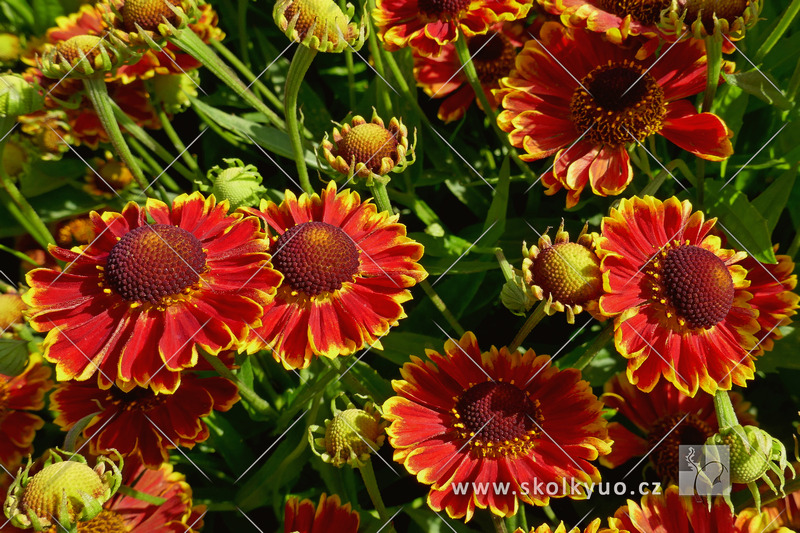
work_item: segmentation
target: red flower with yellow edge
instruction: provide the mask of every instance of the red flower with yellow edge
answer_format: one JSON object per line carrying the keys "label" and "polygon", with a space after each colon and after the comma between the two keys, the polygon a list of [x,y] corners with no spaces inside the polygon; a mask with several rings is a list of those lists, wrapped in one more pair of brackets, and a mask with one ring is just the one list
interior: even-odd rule
{"label": "red flower with yellow edge", "polygon": [[600,299],[599,306],[601,314],[614,318],[615,344],[619,353],[628,359],[627,377],[632,383],[645,392],[651,392],[662,376],[685,394],[693,396],[701,389],[713,395],[718,389],[729,390],[733,384],[743,386],[753,378],[755,335],[759,331],[758,314],[748,302],[752,297],[747,288],[746,269],[736,263],[745,257],[744,253],[721,248],[720,238],[710,233],[716,219],[705,221],[702,211],[693,213],[691,204],[673,197],[663,202],[653,197],[625,199],[603,219],[601,236],[598,245],[605,294]]}
{"label": "red flower with yellow edge", "polygon": [[[454,42],[444,46],[438,56],[427,57],[414,50],[414,75],[419,86],[432,98],[444,98],[436,115],[446,123],[461,119],[476,97],[475,93],[467,79],[457,55]],[[493,25],[486,33],[467,38],[467,45],[480,81],[492,109],[497,109],[498,103],[490,91],[496,87],[499,79],[508,75],[514,67],[514,61],[518,50],[527,38],[522,22],[516,21]]]}
{"label": "red flower with yellow edge", "polygon": [[359,525],[359,514],[352,510],[349,503],[343,506],[338,495],[333,495],[329,497],[323,492],[316,509],[312,501],[307,499],[301,500],[295,497],[288,500],[285,507],[284,533],[325,533],[332,531],[339,533],[356,533]]}
{"label": "red flower with yellow edge", "polygon": [[606,528],[600,528],[601,522],[601,518],[597,518],[591,522],[583,531],[577,527],[567,530],[567,529],[563,522],[560,522],[554,531],[549,524],[543,524],[527,531],[520,527],[515,530],[514,533],[567,533],[568,530],[570,533],[608,533],[610,530]]}
{"label": "red flower with yellow edge", "polygon": [[273,267],[284,276],[284,280],[273,302],[265,307],[262,327],[254,327],[249,350],[254,351],[268,345],[277,361],[281,361],[286,368],[306,368],[314,355],[332,358],[353,353],[366,346],[381,347],[379,339],[405,315],[402,304],[411,299],[410,288],[428,276],[419,262],[424,246],[406,237],[406,227],[397,222],[399,216],[377,211],[373,203],[361,201],[358,193],[347,190],[338,193],[334,181],[320,194],[296,196],[288,190],[281,205],[263,200],[259,209],[241,208],[245,213],[257,215],[265,221],[270,238]]}
{"label": "red flower with yellow edge", "polygon": [[30,307],[30,324],[36,331],[49,332],[44,342],[45,358],[56,365],[57,380],[86,380],[96,374],[100,388],[107,389],[114,383],[125,390],[147,385],[157,392],[174,393],[180,382],[180,371],[198,364],[198,347],[213,355],[238,347],[246,341],[251,326],[260,326],[263,309],[270,303],[283,277],[269,266],[268,244],[256,218],[228,212],[227,201],[217,204],[213,196],[205,198],[199,193],[175,197],[172,207],[151,198],[144,209],[131,201],[121,212],[90,213],[97,237],[91,244],[69,250],[52,246],[49,253],[68,264],[63,274],[51,269],[36,269],[26,275],[30,289],[23,298]]}
{"label": "red flower with yellow edge", "polygon": [[[176,472],[171,464],[165,463],[150,470],[140,464],[131,466],[127,463],[123,469],[123,484],[139,492],[165,501],[159,505],[118,492],[109,500],[103,504],[103,510],[91,520],[77,523],[77,533],[115,532],[138,533],[196,533],[203,526],[202,517],[205,513],[205,505],[192,506],[192,491],[183,474]],[[31,529],[19,529],[8,523],[1,531],[12,533],[27,533]],[[48,533],[57,533],[57,526],[43,530]]]}
{"label": "red flower with yellow edge", "polygon": [[[702,393],[692,397],[687,396],[665,381],[661,381],[647,394],[629,383],[625,375],[619,374],[611,378],[605,385],[602,399],[607,407],[619,410],[617,416],[622,416],[634,426],[634,432],[615,420],[608,425],[609,436],[614,442],[611,453],[600,459],[601,464],[610,468],[616,468],[633,458],[647,455],[657,474],[665,482],[677,483],[679,479],[679,445],[704,444],[707,439],[717,433],[719,429],[712,396]],[[750,405],[737,393],[729,393],[738,419],[742,425],[755,425],[756,421],[748,412]]]}
{"label": "red flower with yellow edge", "polygon": [[[640,504],[630,500],[616,511],[615,516],[608,519],[611,531],[623,531],[633,533],[691,532],[704,533],[714,532],[727,533],[762,533],[770,521],[764,516],[734,515],[721,497],[716,497],[710,510],[705,499],[679,495],[678,486],[671,486],[661,493],[644,495]],[[777,533],[793,533],[788,528],[778,528]]]}
{"label": "red flower with yellow edge", "polygon": [[760,330],[755,335],[759,342],[757,350],[770,351],[774,344],[773,340],[783,338],[779,326],[788,326],[791,322],[791,317],[796,314],[800,300],[800,295],[793,292],[797,285],[797,276],[793,274],[796,266],[789,255],[776,255],[777,264],[765,264],[750,256],[741,261],[741,266],[748,270],[747,279],[750,283],[747,291],[754,296],[748,303],[759,311],[758,320]]}
{"label": "red flower with yellow edge", "polygon": [[[600,35],[579,29],[568,29],[555,22],[543,24],[539,40],[528,41],[516,60],[516,70],[500,81],[501,89],[494,92],[504,109],[498,116],[498,123],[513,145],[524,150],[521,159],[532,162],[555,154],[554,166],[541,177],[548,195],[553,195],[563,188],[567,190],[567,208],[576,205],[584,188],[589,185],[594,194],[604,196],[620,194],[632,180],[633,174],[627,147],[657,133],[680,147],[704,159],[715,161],[724,160],[733,153],[731,142],[732,133],[723,120],[711,113],[699,113],[687,98],[704,90],[706,83],[706,58],[702,42],[685,41],[671,47],[659,56],[652,54],[644,59],[637,59],[637,49],[631,45],[622,48],[606,40]],[[732,72],[733,64],[725,61],[723,68]]]}
{"label": "red flower with yellow edge", "polygon": [[[391,383],[398,394],[383,404],[384,418],[392,422],[387,431],[395,459],[422,483],[432,485],[426,501],[435,512],[445,510],[450,517],[471,519],[476,508],[489,508],[494,515],[509,516],[517,512],[519,500],[527,504],[547,505],[551,497],[583,497],[571,491],[572,479],[581,486],[600,481],[600,472],[591,462],[611,450],[605,419],[601,415],[602,405],[576,369],[559,370],[551,366],[549,356],[536,356],[532,349],[523,354],[493,347],[482,354],[473,333],[467,332],[458,343],[452,340],[445,342],[443,354],[430,350],[426,351],[428,362],[414,356],[401,370],[402,379]],[[463,491],[458,487],[499,483],[509,487],[508,491]],[[544,486],[557,485],[555,490],[533,490],[533,486]]]}
{"label": "red flower with yellow edge", "polygon": [[497,23],[522,19],[526,16],[532,3],[512,0],[377,0],[372,16],[378,28],[378,35],[387,50],[394,51],[409,46],[421,55],[428,56],[439,56],[444,46],[460,38],[470,38],[487,32],[491,26]]}
{"label": "red flower with yellow edge", "polygon": [[205,441],[209,436],[209,429],[202,419],[215,411],[228,411],[239,399],[237,387],[225,378],[211,377],[202,379],[190,372],[183,376],[180,387],[172,394],[158,394],[149,389],[138,387],[127,393],[116,387],[105,390],[98,388],[93,382],[61,382],[51,397],[51,409],[57,413],[54,422],[64,430],[68,430],[85,417],[97,413],[81,433],[88,440],[91,452],[96,455],[106,453],[113,448],[127,458],[136,458],[150,468],[157,468],[163,463],[169,461],[169,450],[181,446],[192,448],[196,443]]}
{"label": "red flower with yellow edge", "polygon": [[[772,533],[776,529],[780,527],[786,527],[793,531],[800,531],[800,491],[794,491],[782,498],[779,498],[762,506],[758,509],[751,507],[745,509],[739,513],[739,517],[756,517],[762,513],[766,515],[766,521],[769,526],[759,531],[753,531],[747,533],[761,533],[765,531]],[[792,462],[793,468],[796,472],[800,467],[800,462]]]}
{"label": "red flower with yellow edge", "polygon": [[37,411],[44,408],[44,396],[54,385],[51,376],[51,368],[42,365],[41,356],[33,355],[22,373],[16,376],[8,376],[0,374],[0,432],[4,436],[0,441],[0,462],[5,470],[12,471],[19,465],[23,457],[32,453],[35,432],[43,427],[44,419],[28,411]]}

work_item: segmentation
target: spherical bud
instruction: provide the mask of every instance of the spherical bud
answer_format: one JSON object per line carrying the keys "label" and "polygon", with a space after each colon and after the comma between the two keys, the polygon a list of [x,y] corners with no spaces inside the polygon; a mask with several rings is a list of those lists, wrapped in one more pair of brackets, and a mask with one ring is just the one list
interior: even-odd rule
{"label": "spherical bud", "polygon": [[345,13],[334,0],[278,0],[273,10],[273,20],[288,38],[314,50],[325,52],[341,52],[348,49],[359,50],[366,39],[366,15],[359,24],[351,22],[354,12],[354,6],[348,2]]}
{"label": "spherical bud", "polygon": [[337,409],[334,399],[332,406],[333,418],[325,420],[324,437],[314,439],[314,433],[320,433],[324,430],[319,426],[310,426],[309,431],[309,437],[314,453],[321,457],[323,461],[330,463],[338,467],[348,464],[354,467],[359,467],[369,460],[371,454],[377,452],[385,440],[385,430],[387,423],[381,419],[381,415],[372,403],[368,401],[363,410],[349,402],[345,410]]}
{"label": "spherical bud", "polygon": [[208,171],[207,176],[211,183],[199,183],[200,189],[207,194],[212,193],[218,201],[227,200],[230,205],[230,209],[234,210],[240,207],[257,205],[259,201],[266,193],[266,189],[261,185],[262,177],[255,166],[251,164],[245,165],[241,160],[234,158],[223,158],[227,168],[216,165]]}

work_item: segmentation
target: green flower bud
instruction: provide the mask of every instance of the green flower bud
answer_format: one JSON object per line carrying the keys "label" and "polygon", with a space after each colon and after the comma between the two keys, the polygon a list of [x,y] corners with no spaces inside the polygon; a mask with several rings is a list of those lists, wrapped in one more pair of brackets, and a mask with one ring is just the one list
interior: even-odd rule
{"label": "green flower bud", "polygon": [[387,423],[381,420],[381,415],[372,403],[368,402],[363,409],[359,409],[349,401],[346,410],[340,410],[335,406],[335,398],[331,406],[334,418],[325,420],[324,437],[314,439],[314,433],[322,433],[322,427],[314,425],[309,427],[309,435],[312,451],[326,462],[338,467],[348,464],[354,467],[359,467],[369,460],[371,453],[377,452],[385,440],[385,430]]}
{"label": "green flower bud", "polygon": [[514,314],[520,316],[526,316],[527,312],[531,309],[536,300],[522,277],[515,273],[512,278],[507,281],[501,290],[500,297],[501,301],[506,308]]}
{"label": "green flower bud", "polygon": [[36,83],[31,83],[27,81],[18,74],[5,74],[0,76],[0,117],[15,117],[36,112],[44,107],[44,93],[41,87]]}
{"label": "green flower bud", "polygon": [[42,57],[38,59],[39,67],[43,74],[49,78],[58,79],[65,77],[77,78],[100,77],[115,70],[120,66],[133,60],[138,60],[138,56],[124,43],[115,37],[113,33],[109,33],[107,38],[90,35],[76,35],[49,48]]}
{"label": "green flower bud", "polygon": [[266,189],[261,185],[262,178],[255,166],[250,164],[246,165],[240,160],[235,158],[222,158],[229,168],[223,168],[217,165],[209,170],[207,176],[212,185],[200,184],[202,192],[211,193],[219,200],[228,200],[232,210],[242,206],[249,206],[256,205],[261,197],[266,193]]}
{"label": "green flower bud", "polygon": [[325,52],[341,52],[347,49],[359,50],[363,44],[366,37],[366,16],[362,17],[360,24],[351,22],[354,12],[354,6],[348,2],[344,13],[334,0],[277,0],[273,10],[273,20],[288,38],[314,50]]}
{"label": "green flower bud", "polygon": [[151,90],[149,91],[155,102],[161,104],[166,112],[171,114],[175,114],[185,111],[190,105],[189,96],[196,97],[198,84],[192,77],[197,75],[193,72],[190,74],[182,74],[160,75],[155,76],[151,81]]}

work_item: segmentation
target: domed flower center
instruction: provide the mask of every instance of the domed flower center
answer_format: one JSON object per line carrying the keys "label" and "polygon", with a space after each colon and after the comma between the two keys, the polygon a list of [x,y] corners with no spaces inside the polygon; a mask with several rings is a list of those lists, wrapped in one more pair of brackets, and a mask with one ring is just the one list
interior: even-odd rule
{"label": "domed flower center", "polygon": [[359,457],[372,451],[371,445],[364,441],[376,442],[382,433],[379,421],[373,416],[361,409],[348,409],[335,416],[326,428],[325,439],[326,452],[333,458],[333,464],[343,464],[349,461],[352,455]]}
{"label": "domed flower center", "polygon": [[149,389],[137,387],[128,392],[123,391],[117,387],[112,387],[108,392],[108,397],[110,401],[122,411],[129,411],[148,412],[160,408],[169,397],[168,395],[158,395],[154,393]]}
{"label": "domed flower center", "polygon": [[674,248],[670,248],[661,253],[662,257],[658,262],[660,278],[667,304],[673,308],[679,320],[683,320],[691,328],[710,328],[725,319],[734,302],[734,285],[731,274],[722,260],[709,250],[693,245],[684,245]]}
{"label": "domed flower center", "polygon": [[587,247],[577,243],[566,242],[542,249],[532,265],[533,283],[541,287],[547,298],[552,294],[553,300],[567,305],[581,305],[592,299],[599,297],[602,287],[602,277],[597,256]]}
{"label": "domed flower center", "polygon": [[581,134],[586,133],[585,138],[593,143],[619,146],[634,142],[634,138],[640,141],[652,134],[660,131],[666,111],[663,99],[663,91],[654,77],[646,73],[642,67],[632,61],[626,60],[624,62],[607,64],[594,69],[581,80],[581,84],[573,94],[570,107],[571,115],[577,131]]}
{"label": "domed flower center", "polygon": [[[89,62],[94,67],[96,60],[101,53],[100,47],[103,39],[97,36],[84,34],[72,37],[64,41],[60,41],[57,45],[56,50],[62,56],[72,65],[78,63],[84,55]],[[113,58],[110,50],[109,55]]]}
{"label": "domed flower center", "polygon": [[499,32],[490,31],[485,34],[472,37],[468,40],[468,48],[480,80],[482,84],[492,84],[509,73],[514,67],[516,52],[508,37]]}
{"label": "domed flower center", "polygon": [[365,164],[373,173],[380,173],[382,158],[389,158],[393,161],[398,161],[397,147],[398,142],[394,135],[381,125],[373,123],[367,123],[354,126],[337,144],[335,156],[341,156],[348,164],[352,162]]}
{"label": "domed flower center", "polygon": [[714,33],[714,16],[720,20],[724,19],[731,23],[744,14],[749,4],[749,0],[689,0],[684,4],[687,10],[686,23],[690,24],[700,18],[705,29],[708,34]]}
{"label": "domed flower center", "polygon": [[124,29],[129,32],[137,32],[136,24],[146,31],[156,32],[159,24],[163,23],[164,17],[173,25],[178,24],[178,17],[167,4],[174,6],[180,6],[180,0],[125,0],[120,12],[122,16]]}
{"label": "domed flower center", "polygon": [[483,382],[468,389],[458,400],[452,412],[456,419],[454,426],[463,440],[468,440],[471,449],[480,455],[492,457],[525,454],[533,445],[533,440],[540,434],[536,424],[541,424],[542,418],[538,401],[530,399],[526,393],[514,385],[502,382]]}
{"label": "domed flower center", "polygon": [[358,248],[349,236],[340,228],[327,223],[314,221],[300,224],[288,229],[274,244],[272,261],[275,268],[284,275],[286,283],[294,290],[310,296],[316,296],[324,292],[332,292],[341,288],[344,282],[351,281],[358,271],[360,265]]}
{"label": "domed flower center", "polygon": [[660,15],[662,11],[670,6],[670,0],[598,0],[598,6],[605,10],[623,18],[630,14],[632,19],[646,25],[656,25],[660,20]]}
{"label": "domed flower center", "polygon": [[121,238],[109,253],[105,270],[105,279],[113,290],[126,300],[144,303],[159,304],[167,303],[168,298],[188,291],[199,282],[200,275],[206,269],[206,255],[199,240],[189,232],[176,226],[157,224],[135,228]]}
{"label": "domed flower center", "polygon": [[681,445],[701,445],[716,432],[710,426],[694,414],[690,414],[684,419],[685,413],[678,413],[661,419],[654,424],[648,434],[649,448],[656,447],[651,457],[657,473],[662,480],[678,481],[679,467],[679,453]]}
{"label": "domed flower center", "polygon": [[418,6],[419,10],[424,16],[433,21],[438,20],[447,20],[460,19],[469,6],[471,0],[418,0]]}
{"label": "domed flower center", "polygon": [[348,42],[355,38],[354,29],[349,26],[349,19],[332,0],[295,0],[288,4],[284,16],[289,23],[297,16],[295,28],[301,41],[307,38],[313,24],[313,35],[323,41],[326,36],[328,41],[336,43],[343,37]]}
{"label": "domed flower center", "polygon": [[[122,516],[116,512],[104,509],[97,516],[90,520],[85,522],[78,522],[77,527],[78,533],[128,533],[129,531]],[[58,533],[55,526],[46,532],[49,533]]]}
{"label": "domed flower center", "polygon": [[63,461],[54,463],[44,468],[32,478],[24,489],[21,508],[26,514],[31,512],[38,517],[44,518],[49,522],[51,518],[58,515],[60,505],[65,495],[67,499],[66,507],[70,517],[74,520],[84,507],[80,492],[84,492],[95,498],[101,497],[107,488],[98,474],[86,464],[73,461]]}

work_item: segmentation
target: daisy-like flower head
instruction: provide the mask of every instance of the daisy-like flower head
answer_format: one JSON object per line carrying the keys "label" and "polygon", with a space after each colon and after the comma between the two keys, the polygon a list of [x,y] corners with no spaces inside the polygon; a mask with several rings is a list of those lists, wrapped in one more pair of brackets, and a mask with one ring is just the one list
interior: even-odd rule
{"label": "daisy-like flower head", "polygon": [[272,264],[285,278],[273,302],[266,306],[261,326],[253,329],[249,350],[261,349],[265,344],[272,350],[273,356],[287,368],[306,368],[314,355],[331,358],[351,354],[365,346],[380,347],[380,338],[405,315],[401,304],[411,299],[410,288],[427,277],[427,273],[418,262],[423,253],[423,246],[407,237],[405,226],[397,222],[398,216],[378,211],[373,203],[361,201],[358,193],[347,190],[337,193],[336,184],[331,181],[321,194],[296,196],[288,190],[281,205],[262,200],[260,210],[242,208],[247,213],[257,215],[265,221],[271,244]]}
{"label": "daisy-like flower head", "polygon": [[[312,450],[317,455],[324,461],[340,467],[347,463],[354,467],[359,467],[369,460],[372,453],[377,453],[385,439],[385,428],[387,423],[381,420],[381,414],[370,401],[360,410],[350,401],[344,410],[337,409],[335,398],[331,404],[333,419],[326,419],[324,427],[313,425],[309,427],[309,438]],[[325,436],[319,438],[313,438],[316,433],[321,433]]]}
{"label": "daisy-like flower head", "polygon": [[[365,178],[367,184],[371,185],[374,180],[385,183],[389,181],[387,174],[391,172],[402,172],[407,166],[415,161],[413,144],[409,145],[408,130],[401,120],[393,117],[387,128],[383,120],[373,110],[373,116],[370,122],[358,115],[354,116],[351,121],[334,129],[331,142],[326,134],[321,144],[324,157],[333,168],[350,179],[354,176]],[[416,129],[414,134],[416,143]]]}
{"label": "daisy-like flower head", "polygon": [[[740,518],[755,518],[760,516],[764,518],[768,526],[750,533],[757,533],[760,531],[768,531],[771,533],[777,528],[784,527],[794,531],[800,530],[800,491],[794,491],[783,497],[764,505],[759,509],[751,507],[744,509],[739,515]],[[800,471],[800,462],[793,462],[792,465],[795,471]]]}
{"label": "daisy-like flower head", "polygon": [[[32,445],[36,431],[45,426],[42,418],[28,411],[37,411],[44,408],[44,396],[55,385],[51,379],[51,369],[42,365],[41,357],[33,355],[19,375],[13,376],[0,375],[0,431],[4,437],[0,441],[0,464],[9,471],[13,471],[19,464],[23,456],[28,455],[34,450]],[[1,298],[11,295],[2,295]]]}
{"label": "daisy-like flower head", "polygon": [[366,16],[362,17],[360,23],[351,22],[354,12],[354,6],[348,2],[344,13],[335,0],[277,0],[273,10],[273,18],[277,26],[285,33],[288,38],[314,50],[325,52],[341,52],[347,49],[359,50],[366,39]]}
{"label": "daisy-like flower head", "polygon": [[[639,503],[630,500],[616,511],[615,516],[609,519],[610,529],[615,532],[622,531],[633,533],[653,533],[667,531],[672,532],[703,533],[714,532],[751,533],[764,532],[769,523],[764,516],[751,514],[733,515],[721,497],[716,498],[710,511],[705,499],[688,496],[681,496],[677,486],[669,486],[662,494],[646,494]],[[778,528],[776,533],[793,533],[788,528]]]}
{"label": "daisy-like flower head", "polygon": [[487,33],[490,27],[497,23],[522,19],[526,16],[531,6],[531,2],[524,2],[516,0],[378,0],[372,15],[379,31],[379,36],[387,50],[394,51],[409,46],[422,56],[438,56],[442,51],[444,46],[460,38],[468,38]]}
{"label": "daisy-like flower head", "polygon": [[528,531],[518,528],[513,533],[567,533],[568,530],[571,533],[608,533],[611,531],[607,528],[600,528],[601,522],[601,518],[596,518],[590,523],[588,525],[583,531],[577,527],[567,530],[563,522],[560,522],[558,526],[553,530],[549,524],[543,524]]}
{"label": "daisy-like flower head", "polygon": [[661,20],[662,12],[670,8],[670,0],[538,0],[547,12],[560,16],[562,22],[569,27],[585,28],[591,31],[605,34],[610,41],[619,44],[630,35],[641,35],[652,36],[659,35],[657,25]]}
{"label": "daisy-like flower head", "polygon": [[[475,99],[475,93],[469,84],[457,55],[454,42],[444,46],[439,56],[425,56],[414,50],[414,75],[418,84],[431,98],[444,98],[436,116],[447,123],[460,119]],[[486,33],[467,38],[467,45],[474,65],[488,100],[495,110],[498,104],[491,92],[497,85],[498,80],[508,75],[514,67],[517,50],[527,40],[523,24],[517,21],[493,25]]]}
{"label": "daisy-like flower head", "polygon": [[[679,391],[666,381],[661,381],[647,394],[629,383],[626,377],[621,374],[613,377],[604,385],[605,394],[601,397],[607,407],[617,409],[620,415],[632,423],[636,430],[634,433],[618,422],[611,422],[608,427],[609,436],[614,442],[611,453],[600,459],[601,464],[610,468],[615,468],[636,457],[648,456],[651,464],[662,481],[676,483],[679,479],[679,446],[684,445],[705,443],[707,439],[715,434],[719,428],[712,396],[701,393],[692,398]],[[747,412],[750,406],[739,393],[729,393],[738,419],[743,424],[756,424],[755,419]]]}
{"label": "daisy-like flower head", "polygon": [[37,66],[45,76],[55,79],[60,79],[66,77],[79,78],[103,76],[130,61],[133,56],[130,50],[110,33],[107,38],[87,34],[74,36],[55,45],[47,47]]}
{"label": "daisy-like flower head", "polygon": [[27,274],[30,289],[24,298],[30,309],[30,324],[36,331],[49,332],[44,342],[45,358],[56,364],[57,380],[86,380],[96,374],[101,388],[106,389],[115,383],[126,391],[136,386],[149,387],[158,392],[175,392],[180,382],[180,370],[197,365],[199,347],[212,355],[237,347],[246,340],[252,326],[259,326],[263,310],[271,301],[283,277],[269,266],[268,244],[256,218],[228,213],[227,203],[197,194],[177,196],[171,207],[151,198],[144,209],[131,201],[121,212],[91,213],[96,238],[91,244],[70,250],[52,246],[49,253],[68,264],[64,272],[40,268]]}
{"label": "daisy-like flower head", "polygon": [[119,465],[105,456],[99,457],[94,468],[89,467],[84,457],[76,453],[65,452],[58,449],[50,449],[41,469],[31,476],[32,463],[29,458],[26,468],[20,470],[10,488],[4,504],[4,512],[14,526],[26,529],[33,528],[37,531],[59,524],[62,529],[69,531],[76,522],[91,520],[102,511],[102,505],[114,495],[121,484],[121,474],[122,458],[115,452]]}
{"label": "daisy-like flower head", "polygon": [[318,504],[315,509],[313,502],[307,499],[301,501],[299,498],[288,498],[285,508],[284,533],[320,533],[331,531],[338,533],[357,533],[359,522],[359,514],[351,509],[351,504],[342,505],[338,495],[328,496],[323,493]]}
{"label": "daisy-like flower head", "polygon": [[729,390],[733,384],[744,386],[747,379],[753,379],[755,335],[759,330],[758,313],[748,302],[752,297],[747,288],[746,269],[736,263],[745,257],[744,253],[721,248],[720,238],[710,233],[716,219],[705,221],[702,212],[692,213],[691,203],[673,197],[663,202],[650,196],[625,199],[603,220],[602,233],[598,246],[605,294],[600,298],[599,309],[604,316],[615,317],[615,344],[619,353],[628,359],[627,375],[631,382],[645,392],[651,391],[662,376],[685,394],[693,397],[700,388],[712,395],[718,389]]}
{"label": "daisy-like flower head", "polygon": [[169,450],[177,446],[193,447],[196,443],[205,441],[209,436],[209,430],[202,418],[214,411],[228,411],[239,399],[236,386],[222,377],[199,378],[192,373],[184,375],[180,386],[174,394],[158,394],[148,389],[137,388],[125,393],[116,386],[104,391],[91,382],[61,382],[51,397],[51,407],[57,414],[55,423],[66,431],[87,416],[96,413],[82,433],[89,443],[92,454],[102,454],[113,448],[127,458],[134,458],[151,468],[157,468],[164,462],[169,461]]}
{"label": "daisy-like flower head", "polygon": [[178,30],[183,29],[199,18],[200,12],[196,0],[104,0],[102,7],[102,15],[106,25],[113,30],[111,34],[115,35],[121,40],[137,48],[149,48],[157,50],[162,47],[156,43],[164,37],[173,34]]}
{"label": "daisy-like flower head", "polygon": [[763,5],[762,0],[671,0],[668,11],[664,13],[660,22],[660,26],[664,31],[677,37],[681,35],[687,29],[692,37],[700,39],[710,35],[724,35],[733,40],[738,40],[743,38],[747,30],[758,21]]}
{"label": "daisy-like flower head", "polygon": [[539,240],[537,246],[528,247],[524,241],[522,250],[523,258],[522,268],[523,278],[536,300],[545,302],[545,312],[549,315],[566,310],[568,324],[574,323],[574,317],[584,309],[594,312],[597,306],[597,301],[602,292],[602,276],[600,270],[600,261],[594,250],[594,235],[586,233],[589,225],[585,225],[576,242],[569,242],[569,233],[563,230],[563,219],[556,233],[554,245],[546,231]]}
{"label": "daisy-like flower head", "polygon": [[[498,116],[498,123],[513,145],[524,150],[522,160],[533,161],[556,154],[554,167],[541,177],[548,196],[566,188],[568,208],[576,205],[584,188],[589,184],[594,194],[604,196],[620,194],[632,180],[633,172],[626,147],[657,133],[686,150],[704,159],[715,161],[726,159],[733,151],[730,139],[732,133],[720,118],[710,113],[698,113],[687,97],[703,91],[706,83],[706,58],[702,42],[686,41],[675,45],[662,55],[636,59],[636,48],[615,45],[597,34],[578,29],[571,30],[551,21],[542,27],[540,41],[530,39],[517,57],[515,71],[500,81],[501,89],[494,92],[504,109]],[[722,68],[732,72],[733,64],[727,61]]]}
{"label": "daisy-like flower head", "polygon": [[[383,407],[384,415],[392,423],[387,430],[390,443],[395,449],[394,458],[421,482],[431,486],[427,502],[434,511],[446,510],[449,516],[469,520],[477,507],[488,508],[496,515],[509,516],[517,511],[518,499],[528,504],[547,505],[550,496],[582,497],[568,489],[566,494],[561,494],[563,480],[573,479],[580,484],[600,481],[599,471],[591,462],[611,450],[605,421],[601,415],[602,405],[576,369],[559,370],[549,365],[550,357],[536,356],[532,349],[523,354],[493,347],[482,354],[473,333],[467,332],[458,343],[450,340],[444,344],[444,355],[428,349],[426,361],[414,356],[401,370],[402,380],[392,381],[398,395],[387,400]],[[508,482],[509,492],[454,491],[456,484]],[[527,490],[534,483],[557,484],[559,489],[548,495]]]}

